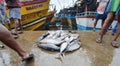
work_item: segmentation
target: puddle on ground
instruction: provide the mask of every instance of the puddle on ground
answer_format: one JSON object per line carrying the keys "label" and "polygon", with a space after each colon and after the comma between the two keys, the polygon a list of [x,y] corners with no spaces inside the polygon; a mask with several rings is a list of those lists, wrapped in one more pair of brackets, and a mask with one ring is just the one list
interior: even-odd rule
{"label": "puddle on ground", "polygon": [[12,66],[10,62],[11,62],[10,58],[10,54],[4,50],[1,50],[0,53],[0,66]]}
{"label": "puddle on ground", "polygon": [[34,63],[35,61],[34,65],[35,64],[34,66],[80,66],[78,65],[83,66],[91,66],[91,62],[92,63],[90,59],[86,53],[87,52],[81,49],[77,50],[73,52],[65,53],[65,55],[63,59],[63,61],[62,61],[58,59],[56,59],[56,56],[60,53],[58,52],[54,52],[42,50],[38,48],[37,48],[33,50],[34,54],[38,55],[37,56],[37,59],[36,57]]}
{"label": "puddle on ground", "polygon": [[111,64],[108,65],[111,66],[120,66],[120,48],[118,48],[114,50],[113,58]]}

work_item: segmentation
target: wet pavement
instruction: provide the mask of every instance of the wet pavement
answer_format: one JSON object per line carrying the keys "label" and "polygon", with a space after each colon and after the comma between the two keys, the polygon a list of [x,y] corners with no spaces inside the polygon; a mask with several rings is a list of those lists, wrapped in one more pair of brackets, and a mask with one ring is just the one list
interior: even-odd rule
{"label": "wet pavement", "polygon": [[[47,31],[25,31],[23,35],[22,33],[18,39],[16,39],[16,40],[23,49],[28,52],[33,53],[35,54],[35,58],[28,62],[21,62],[21,58],[18,56],[16,52],[6,46],[4,47],[6,48],[0,48],[0,66],[120,66],[120,62],[119,64],[120,58],[120,48],[113,48],[110,44],[110,40],[111,42],[113,35],[112,37],[111,32],[106,33],[106,35],[104,37],[104,42],[101,44],[96,43],[95,41],[98,36],[99,31],[95,32],[89,31],[78,31],[82,45],[78,50],[72,52],[66,53],[65,52],[65,56],[62,61],[56,58],[58,56],[59,52],[49,51],[42,49],[38,47],[37,48],[36,42],[37,44],[37,39],[44,33]],[[118,42],[120,43],[120,38],[119,36]],[[0,44],[3,44],[1,41]]]}

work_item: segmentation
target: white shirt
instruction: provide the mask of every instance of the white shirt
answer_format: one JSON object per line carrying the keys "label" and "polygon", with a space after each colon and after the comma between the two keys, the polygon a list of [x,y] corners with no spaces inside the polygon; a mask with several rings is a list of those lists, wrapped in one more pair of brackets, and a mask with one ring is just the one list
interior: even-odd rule
{"label": "white shirt", "polygon": [[99,14],[103,14],[105,10],[107,4],[109,0],[99,0],[100,2],[99,3],[99,7],[98,5],[97,11]]}

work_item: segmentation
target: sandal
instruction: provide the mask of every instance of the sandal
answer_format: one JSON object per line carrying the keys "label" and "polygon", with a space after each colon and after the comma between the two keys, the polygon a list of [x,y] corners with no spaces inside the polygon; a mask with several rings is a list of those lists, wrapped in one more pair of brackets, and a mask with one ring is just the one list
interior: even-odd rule
{"label": "sandal", "polygon": [[113,47],[118,48],[120,47],[120,44],[118,42],[114,41],[112,41],[111,44]]}
{"label": "sandal", "polygon": [[16,33],[10,33],[13,35],[19,35]]}
{"label": "sandal", "polygon": [[21,32],[18,32],[18,34],[23,34],[23,31],[19,31]]}
{"label": "sandal", "polygon": [[14,39],[16,39],[20,37],[17,35],[13,35]]}
{"label": "sandal", "polygon": [[29,54],[29,56],[28,57],[23,59],[22,61],[29,61],[34,58],[34,54]]}
{"label": "sandal", "polygon": [[98,43],[102,43],[102,41],[99,37],[98,39],[96,39],[97,44]]}

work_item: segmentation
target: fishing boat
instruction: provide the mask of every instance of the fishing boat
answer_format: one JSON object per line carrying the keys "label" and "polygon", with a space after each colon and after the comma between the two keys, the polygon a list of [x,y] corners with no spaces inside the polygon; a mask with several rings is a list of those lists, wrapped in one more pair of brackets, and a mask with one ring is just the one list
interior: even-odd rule
{"label": "fishing boat", "polygon": [[[81,5],[79,8],[83,7],[82,8],[83,12],[78,12],[76,13],[76,17],[77,29],[80,30],[93,30],[93,26],[95,21],[96,15],[96,0],[84,0],[80,3],[83,4],[84,2],[84,5]],[[101,30],[101,22],[103,21],[99,20],[97,23],[96,28],[96,30]],[[113,27],[114,27],[117,21],[115,20],[114,20],[110,27]],[[113,28],[109,28],[111,29]]]}
{"label": "fishing boat", "polygon": [[[95,11],[96,10],[96,6],[95,6],[96,0],[77,0],[77,1],[73,2],[74,4],[71,6],[70,7],[64,8],[59,13],[63,17],[64,16],[64,18],[67,18],[67,21],[68,21],[70,27],[73,29],[75,28],[75,29],[79,29],[79,25],[78,25],[78,19],[76,19],[76,15],[78,15],[79,13],[82,13],[85,12],[86,10],[89,10],[89,11]],[[88,5],[86,6],[86,5]],[[86,8],[87,7],[87,8]]]}
{"label": "fishing boat", "polygon": [[[94,21],[96,14],[96,0],[77,0],[76,5],[77,11],[75,16],[77,25],[77,30],[91,30],[93,27]],[[98,24],[97,27],[98,29],[98,27],[101,28],[99,27],[101,24]],[[99,21],[99,23],[100,23],[100,22]],[[99,26],[98,26],[98,25],[99,25]]]}
{"label": "fishing boat", "polygon": [[[22,25],[25,31],[26,30],[34,30],[39,28],[43,26],[44,26],[45,23],[48,17],[48,16],[52,16],[49,18],[53,18],[52,17],[56,11],[57,10],[49,11],[50,0],[20,0],[21,2],[22,8],[21,6],[22,19],[21,20],[23,24]],[[14,28],[14,23],[15,22],[11,21],[11,28]],[[7,15],[9,13],[9,9],[7,9]],[[6,27],[8,27],[7,25]]]}
{"label": "fishing boat", "polygon": [[[64,18],[67,18],[67,21],[65,21],[70,23],[70,27],[72,27],[76,26],[76,29],[79,30],[93,30],[93,26],[95,21],[96,15],[96,11],[97,7],[96,6],[96,1],[98,0],[76,0],[78,1],[74,2],[74,5],[68,8],[67,6],[67,8],[63,8],[59,13],[59,15],[63,17],[64,15]],[[101,22],[103,21],[99,20],[96,26],[96,30],[100,30],[101,28]],[[115,19],[111,26],[112,27],[114,27],[115,23],[116,25],[116,21]],[[73,20],[74,19],[74,21],[70,21]],[[65,23],[64,24],[65,26]],[[69,27],[69,24],[68,25]]]}

